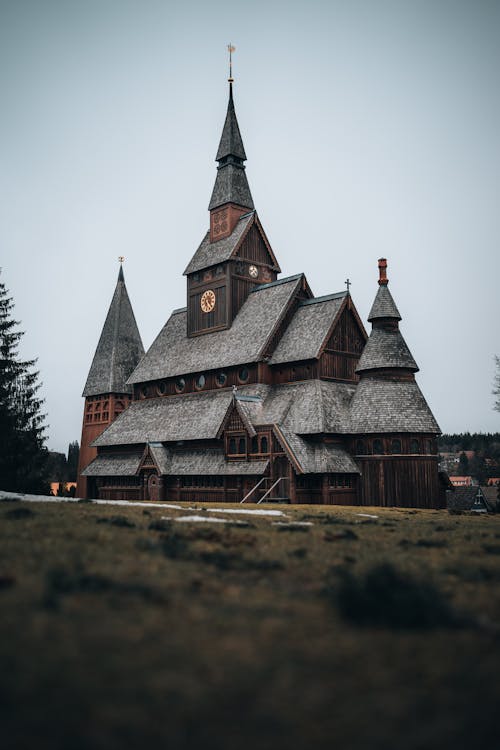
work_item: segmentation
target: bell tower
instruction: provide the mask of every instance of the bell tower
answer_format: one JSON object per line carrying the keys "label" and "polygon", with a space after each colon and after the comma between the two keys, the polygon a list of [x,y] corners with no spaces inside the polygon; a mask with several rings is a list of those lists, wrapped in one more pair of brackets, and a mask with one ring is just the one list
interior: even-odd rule
{"label": "bell tower", "polygon": [[256,213],[245,170],[246,155],[236,115],[233,96],[232,55],[234,48],[229,44],[230,59],[229,98],[226,116],[216,157],[218,163],[217,174],[209,205],[210,219],[210,228],[184,273],[187,277],[187,334],[193,336],[229,328],[251,290],[257,285],[274,281],[280,271],[279,266]]}

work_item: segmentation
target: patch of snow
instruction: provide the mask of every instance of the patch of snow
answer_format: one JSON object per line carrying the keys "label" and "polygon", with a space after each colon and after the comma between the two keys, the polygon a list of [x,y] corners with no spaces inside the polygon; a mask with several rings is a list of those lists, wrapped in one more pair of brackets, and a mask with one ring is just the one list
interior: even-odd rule
{"label": "patch of snow", "polygon": [[123,500],[103,500],[97,499],[90,502],[97,504],[105,504],[126,506],[149,507],[170,508],[168,509],[187,510],[181,506],[172,504],[164,503],[157,503],[153,502],[141,501],[136,502]]}
{"label": "patch of snow", "polygon": [[301,527],[308,527],[313,526],[313,522],[289,522],[279,521],[275,521],[270,525],[276,525],[284,527],[292,528]]}
{"label": "patch of snow", "polygon": [[374,519],[378,519],[379,517],[380,516],[371,514],[363,513],[356,513],[355,515],[362,517],[370,518]]}
{"label": "patch of snow", "polygon": [[162,520],[173,520],[177,522],[189,522],[200,523],[204,522],[213,523],[222,523],[224,524],[229,522],[229,520],[220,518],[195,515],[190,516],[173,517],[170,519],[167,517],[162,517]]}
{"label": "patch of snow", "polygon": [[253,515],[283,517],[287,517],[283,511],[276,510],[256,509],[235,509],[213,508],[206,508],[207,512],[216,512],[232,514],[242,514]]}

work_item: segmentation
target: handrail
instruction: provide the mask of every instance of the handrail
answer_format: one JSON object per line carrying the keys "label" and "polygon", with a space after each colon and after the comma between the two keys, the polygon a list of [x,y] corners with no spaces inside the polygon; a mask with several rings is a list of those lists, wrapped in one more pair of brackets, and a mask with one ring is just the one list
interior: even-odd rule
{"label": "handrail", "polygon": [[271,493],[275,486],[276,486],[280,483],[279,482],[286,478],[283,477],[279,477],[273,484],[270,488],[257,503],[258,504],[259,504]]}
{"label": "handrail", "polygon": [[263,477],[245,496],[240,502],[240,504],[244,503],[248,498],[266,479],[266,477]]}

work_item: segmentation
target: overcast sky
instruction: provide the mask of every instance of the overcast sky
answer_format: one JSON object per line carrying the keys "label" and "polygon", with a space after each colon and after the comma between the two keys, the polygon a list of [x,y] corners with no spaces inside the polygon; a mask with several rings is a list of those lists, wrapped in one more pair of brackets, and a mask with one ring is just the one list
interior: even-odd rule
{"label": "overcast sky", "polygon": [[304,271],[315,295],[340,291],[349,276],[354,301],[365,322],[377,288],[377,258],[387,256],[391,291],[403,317],[402,332],[421,370],[416,377],[443,431],[500,431],[500,414],[492,410],[493,356],[500,353],[499,237],[500,233],[500,3],[493,0],[393,0],[267,1],[71,0],[0,0],[0,265],[24,331],[22,356],[38,358],[49,425],[49,448],[66,451],[69,440],[80,439],[83,404],[81,394],[116,282],[119,255],[125,255],[125,278],[145,347],[149,347],[173,308],[185,306],[185,268],[208,227],[208,205],[217,169],[214,160],[227,106],[227,43],[234,43],[235,106],[248,158],[247,173],[255,204],[285,276]]}

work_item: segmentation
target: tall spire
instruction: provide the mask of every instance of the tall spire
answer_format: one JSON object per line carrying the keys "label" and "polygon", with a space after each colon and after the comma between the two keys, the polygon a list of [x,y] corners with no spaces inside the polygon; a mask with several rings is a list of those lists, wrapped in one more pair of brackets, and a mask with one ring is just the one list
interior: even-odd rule
{"label": "tall spire", "polygon": [[125,284],[122,262],[120,258],[120,267],[116,287],[101,334],[84,389],[83,396],[88,396],[112,393],[128,393],[132,390],[131,386],[126,385],[126,381],[144,354],[144,349]]}
{"label": "tall spire", "polygon": [[243,163],[247,159],[236,116],[233,97],[232,54],[235,48],[229,44],[230,59],[229,98],[227,112],[216,158],[219,163],[217,175],[209,206],[210,211],[228,203],[232,203],[245,208],[253,210],[254,206]]}

